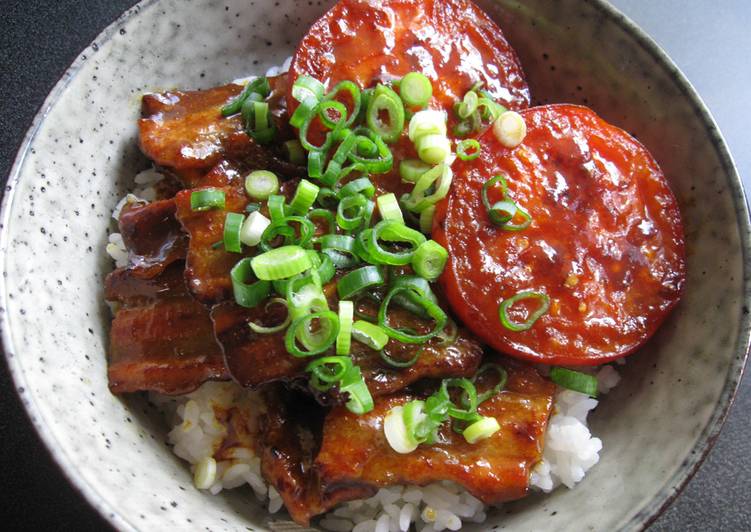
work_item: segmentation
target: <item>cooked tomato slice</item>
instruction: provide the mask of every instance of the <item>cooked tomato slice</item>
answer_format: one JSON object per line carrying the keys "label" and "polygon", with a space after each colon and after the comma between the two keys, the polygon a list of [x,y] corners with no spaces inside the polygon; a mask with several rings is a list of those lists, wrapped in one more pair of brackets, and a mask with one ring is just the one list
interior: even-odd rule
{"label": "cooked tomato slice", "polygon": [[[440,204],[434,219],[434,238],[448,248],[450,260],[440,281],[453,308],[469,328],[494,348],[520,358],[558,365],[596,365],[631,353],[651,336],[678,301],[684,287],[686,271],[683,231],[678,206],[658,165],[646,149],[626,132],[603,121],[590,109],[569,105],[553,105],[522,110],[528,133],[523,143],[515,149],[505,149],[490,130],[481,138],[482,154],[472,162],[456,161],[454,183],[449,197]],[[502,173],[508,177],[508,196],[532,216],[531,226],[521,231],[506,231],[492,224],[481,201],[481,188],[488,178]],[[513,332],[499,321],[499,303],[523,291],[544,292],[550,299],[549,310],[526,330]],[[541,301],[529,299],[509,307],[509,316],[514,323],[525,322],[539,307]],[[490,189],[490,202],[502,200],[500,189]]]}
{"label": "cooked tomato slice", "polygon": [[[412,71],[422,72],[433,81],[433,106],[449,109],[478,81],[502,104],[512,109],[526,108],[529,104],[529,90],[516,55],[498,27],[485,13],[469,0],[383,0],[379,1],[341,0],[312,26],[300,43],[290,68],[290,84],[301,75],[309,75],[323,82],[329,89],[339,81],[350,80],[362,87],[370,87],[376,83],[395,80]],[[291,109],[297,106],[290,95],[287,99]]]}

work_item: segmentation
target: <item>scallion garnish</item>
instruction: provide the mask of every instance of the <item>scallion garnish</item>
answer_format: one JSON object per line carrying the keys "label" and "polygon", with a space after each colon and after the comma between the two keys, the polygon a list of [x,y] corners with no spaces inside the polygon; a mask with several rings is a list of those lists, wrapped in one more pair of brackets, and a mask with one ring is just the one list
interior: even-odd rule
{"label": "scallion garnish", "polygon": [[[439,333],[444,327],[448,318],[446,314],[434,300],[434,295],[417,290],[416,286],[405,283],[395,282],[385,296],[379,308],[378,317],[378,323],[390,337],[403,343],[424,343]],[[433,329],[425,334],[414,334],[403,329],[392,327],[388,320],[388,310],[393,297],[403,293],[411,302],[418,307],[430,318],[435,322]]]}
{"label": "scallion garnish", "polygon": [[289,210],[294,214],[302,215],[306,214],[315,201],[319,192],[320,188],[316,185],[302,178],[289,205]]}
{"label": "scallion garnish", "polygon": [[305,75],[298,77],[295,81],[292,88],[292,97],[300,103],[304,102],[309,99],[312,99],[317,102],[323,98],[325,87],[320,81],[312,77]]}
{"label": "scallion garnish", "polygon": [[420,245],[415,251],[411,262],[413,270],[419,275],[429,281],[435,281],[442,273],[448,259],[448,253],[444,247],[432,240],[428,240]]}
{"label": "scallion garnish", "polygon": [[339,355],[347,355],[350,351],[353,325],[354,309],[354,304],[350,301],[340,301],[338,313],[339,321],[339,331],[336,340],[336,353]]}
{"label": "scallion garnish", "polygon": [[287,310],[287,314],[284,320],[280,324],[273,326],[263,326],[251,321],[248,324],[251,330],[258,334],[273,334],[284,330],[291,323],[291,315],[287,306],[286,300],[281,298],[272,298],[266,303],[265,308],[267,313],[269,307],[275,304],[283,305]]}
{"label": "scallion garnish", "polygon": [[429,79],[421,73],[417,72],[410,72],[403,77],[399,85],[399,94],[406,105],[410,107],[425,107],[429,102],[432,96],[432,85]]}
{"label": "scallion garnish", "polygon": [[[511,231],[520,231],[530,226],[532,220],[531,215],[508,196],[508,187],[504,175],[497,175],[486,181],[483,185],[481,192],[481,200],[487,212],[491,222],[504,230]],[[500,184],[501,190],[502,200],[491,204],[488,196],[489,190],[496,184]],[[521,218],[521,222],[516,224],[512,223],[513,218],[517,216]]]}
{"label": "scallion garnish", "polygon": [[597,397],[598,387],[598,382],[595,376],[580,372],[560,367],[553,367],[550,371],[550,377],[552,381],[562,387],[594,397]]}
{"label": "scallion garnish", "polygon": [[242,252],[241,236],[241,231],[245,218],[243,214],[232,212],[226,213],[223,232],[223,243],[225,250],[229,252],[240,253]]}
{"label": "scallion garnish", "polygon": [[[376,264],[401,265],[409,264],[416,249],[426,240],[423,234],[399,222],[392,220],[383,220],[375,225],[371,231],[369,239],[365,243],[366,249],[370,257]],[[383,246],[382,241],[391,244],[399,244],[407,247],[403,249],[392,251]]]}
{"label": "scallion garnish", "polygon": [[303,272],[311,268],[312,264],[310,257],[302,247],[293,245],[289,245],[273,249],[256,256],[251,259],[251,265],[254,273],[259,279],[269,281],[280,279],[288,278]]}
{"label": "scallion garnish", "polygon": [[247,246],[257,246],[260,242],[263,234],[266,229],[271,223],[271,221],[259,211],[257,210],[250,213],[245,220],[240,230],[240,241]]}
{"label": "scallion garnish", "polygon": [[279,187],[279,181],[277,177],[273,172],[262,170],[258,170],[252,172],[245,177],[245,189],[249,197],[259,201],[266,200],[272,195],[278,193]]}
{"label": "scallion garnish", "polygon": [[[369,101],[366,116],[366,122],[369,128],[382,138],[384,142],[391,143],[395,142],[399,137],[404,129],[405,117],[404,106],[402,101],[398,94],[385,85],[379,84],[375,89],[372,96]],[[381,117],[383,112],[388,116],[385,122]]]}
{"label": "scallion garnish", "polygon": [[456,154],[458,158],[464,161],[468,161],[476,159],[480,155],[481,147],[480,143],[475,139],[466,139],[457,143],[456,148]]}
{"label": "scallion garnish", "polygon": [[[287,330],[285,337],[285,347],[290,354],[298,358],[314,356],[322,353],[328,349],[335,343],[339,330],[339,322],[337,314],[328,310],[305,315],[294,320]],[[297,344],[298,339],[305,349],[300,349]],[[311,332],[315,327],[316,333]]]}
{"label": "scallion garnish", "polygon": [[400,162],[399,169],[400,176],[404,182],[416,183],[420,177],[432,168],[432,166],[417,159],[405,159]]}
{"label": "scallion garnish", "polygon": [[192,211],[203,211],[215,208],[221,209],[225,209],[225,191],[214,188],[206,188],[191,192],[190,201]]}
{"label": "scallion garnish", "polygon": [[472,423],[464,429],[463,436],[468,443],[473,444],[481,440],[489,438],[498,431],[500,430],[500,426],[496,418],[490,417],[481,417],[480,419]]}
{"label": "scallion garnish", "polygon": [[[499,307],[499,315],[502,325],[509,330],[515,332],[525,331],[531,328],[537,320],[549,311],[550,301],[548,296],[542,292],[530,291],[522,291],[511,297],[502,301]],[[519,322],[513,321],[509,314],[511,307],[517,303],[526,300],[534,300],[538,301],[538,308],[528,314],[527,319],[523,322]]]}
{"label": "scallion garnish", "polygon": [[368,265],[349,272],[341,277],[337,283],[337,291],[340,299],[348,299],[366,289],[376,286],[383,285],[385,281],[381,271],[378,266]]}
{"label": "scallion garnish", "polygon": [[226,105],[222,107],[221,112],[224,117],[229,116],[240,112],[243,104],[253,94],[257,94],[259,99],[264,99],[270,92],[270,85],[266,77],[261,77],[247,83],[239,95]]}
{"label": "scallion garnish", "polygon": [[258,306],[261,302],[267,298],[270,292],[271,283],[266,280],[258,280],[254,279],[250,258],[244,258],[237,263],[231,270],[230,275],[232,283],[235,302],[242,307],[250,308]]}
{"label": "scallion garnish", "polygon": [[389,337],[383,329],[379,326],[364,320],[356,320],[352,327],[352,337],[357,341],[365,345],[374,350],[379,351],[383,349],[389,341]]}
{"label": "scallion garnish", "polygon": [[399,222],[403,224],[404,222],[404,218],[397,199],[394,193],[389,193],[379,196],[376,200],[376,202],[380,216],[384,220],[391,220]]}
{"label": "scallion garnish", "polygon": [[411,359],[405,361],[397,360],[390,356],[385,350],[380,350],[379,355],[384,362],[389,366],[401,369],[411,367],[416,364],[419,359],[422,352],[422,348],[420,348],[412,357]]}

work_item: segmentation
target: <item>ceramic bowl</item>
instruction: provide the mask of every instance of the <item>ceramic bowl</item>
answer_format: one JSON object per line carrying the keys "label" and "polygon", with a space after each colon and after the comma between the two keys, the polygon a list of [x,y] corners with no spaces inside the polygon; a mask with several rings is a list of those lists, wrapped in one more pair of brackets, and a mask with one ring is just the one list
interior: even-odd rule
{"label": "ceramic bowl", "polygon": [[[71,481],[97,510],[120,530],[160,530],[189,528],[262,530],[284,526],[256,506],[248,491],[213,496],[194,490],[188,468],[165,445],[165,423],[142,397],[118,398],[108,393],[105,361],[110,313],[103,300],[102,280],[112,266],[103,250],[113,226],[110,212],[131,185],[134,174],[148,165],[137,147],[136,121],[142,92],[175,87],[210,87],[281,63],[328,2],[240,0],[146,0],[129,11],[107,29],[78,58],[50,94],[29,131],[10,176],[3,203],[0,246],[4,265],[0,280],[2,341],[17,388],[36,428]],[[586,104],[642,141],[660,162],[678,199],[684,219],[688,246],[688,283],[683,302],[653,340],[623,367],[624,382],[598,407],[591,425],[604,444],[601,461],[577,488],[529,498],[492,513],[485,525],[516,530],[631,530],[643,528],[668,504],[698,465],[718,434],[742,372],[749,339],[748,286],[749,218],[739,178],[715,124],[691,86],[659,48],[623,16],[601,1],[487,0],[480,4],[496,19],[521,57],[536,102],[562,101]]]}

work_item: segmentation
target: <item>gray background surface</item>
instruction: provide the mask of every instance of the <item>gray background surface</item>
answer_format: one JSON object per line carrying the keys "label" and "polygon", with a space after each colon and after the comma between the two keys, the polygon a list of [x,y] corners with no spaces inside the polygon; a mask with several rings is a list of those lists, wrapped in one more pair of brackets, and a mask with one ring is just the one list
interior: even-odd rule
{"label": "gray background surface", "polygon": [[[749,139],[750,106],[747,98],[751,84],[751,1],[745,0],[613,0],[614,4],[634,20],[664,48],[698,90],[714,115],[727,140],[747,189],[751,191],[751,143]],[[2,84],[0,107],[0,178],[5,180],[24,134],[45,96],[75,57],[107,25],[132,4],[132,0],[0,0],[3,29],[0,33],[0,80]],[[108,527],[68,484],[34,433],[13,390],[4,364],[0,364],[0,525],[5,530],[69,529],[74,530],[102,530]],[[751,409],[751,379],[745,378],[722,434],[702,467],[683,493],[655,523],[651,530],[751,530]]]}

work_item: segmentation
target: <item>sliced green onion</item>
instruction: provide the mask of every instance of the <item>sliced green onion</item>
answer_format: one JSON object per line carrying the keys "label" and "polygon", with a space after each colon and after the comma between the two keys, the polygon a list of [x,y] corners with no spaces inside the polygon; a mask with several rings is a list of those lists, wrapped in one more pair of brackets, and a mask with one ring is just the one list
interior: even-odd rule
{"label": "sliced green onion", "polygon": [[308,154],[307,164],[307,173],[312,178],[321,178],[323,177],[325,161],[327,155],[325,151],[313,151]]}
{"label": "sliced green onion", "polygon": [[447,322],[447,326],[435,337],[438,341],[435,345],[439,347],[443,347],[451,345],[455,343],[458,337],[458,328],[456,324],[453,320],[449,318]]}
{"label": "sliced green onion", "polygon": [[[277,221],[273,221],[263,232],[259,244],[261,251],[268,251],[273,248],[272,244],[276,241],[277,237],[283,237],[282,244],[287,246],[294,245],[306,248],[310,246],[315,233],[315,226],[307,217],[293,216],[288,216]],[[298,233],[293,224],[299,224],[299,237]]]}
{"label": "sliced green onion", "polygon": [[[448,317],[442,309],[428,297],[417,294],[407,287],[396,286],[391,288],[383,300],[379,309],[378,316],[378,323],[386,332],[390,337],[403,343],[424,343],[437,334],[444,328]],[[422,308],[428,316],[435,321],[435,326],[433,330],[426,334],[412,334],[404,330],[394,328],[389,325],[387,315],[388,307],[394,296],[401,293],[411,293],[411,300]]]}
{"label": "sliced green onion", "polygon": [[404,361],[396,360],[393,358],[382,349],[379,354],[381,358],[387,365],[398,368],[406,368],[411,367],[416,364],[419,359],[423,349],[419,349],[414,355],[411,359]]}
{"label": "sliced green onion", "polygon": [[419,246],[415,251],[411,261],[412,267],[416,274],[430,281],[435,281],[442,273],[448,259],[448,252],[443,246],[432,240],[428,240]]}
{"label": "sliced green onion", "polygon": [[384,284],[384,278],[380,269],[376,266],[366,266],[347,273],[338,280],[337,285],[337,291],[340,299],[348,299],[354,295],[368,288]]}
{"label": "sliced green onion", "polygon": [[[423,234],[408,227],[402,223],[392,220],[383,220],[374,226],[369,239],[365,244],[368,253],[377,263],[393,265],[404,265],[409,264],[416,248],[426,240]],[[393,243],[405,244],[410,247],[402,251],[390,251],[386,249],[381,245],[380,240]]]}
{"label": "sliced green onion", "polygon": [[[333,129],[337,127],[340,123],[346,126],[347,122],[347,110],[344,104],[334,100],[329,101],[324,101],[319,104],[317,108],[318,115],[322,123],[328,128]],[[332,119],[330,112],[332,111],[339,117],[336,120]]]}
{"label": "sliced green onion", "polygon": [[448,388],[453,387],[460,388],[462,392],[461,400],[463,408],[459,408],[452,403],[449,406],[448,412],[450,416],[460,420],[473,422],[477,417],[477,408],[479,403],[476,388],[473,382],[465,378],[454,378],[450,379],[445,379],[442,383],[442,387],[448,396]]}
{"label": "sliced green onion", "polygon": [[320,188],[309,181],[302,178],[288,207],[290,211],[295,214],[304,215],[308,211],[315,201]]}
{"label": "sliced green onion", "polygon": [[[317,104],[299,128],[299,139],[304,149],[310,152],[327,152],[333,141],[333,132],[328,132],[323,143],[319,146],[313,145],[307,138],[310,127],[317,115],[321,104]],[[341,120],[336,124],[335,129],[343,126],[344,120]]]}
{"label": "sliced green onion", "polygon": [[433,221],[433,217],[435,212],[435,205],[430,205],[421,212],[420,211],[419,222],[420,231],[426,234],[431,234],[432,230]]}
{"label": "sliced green onion", "polygon": [[463,436],[468,443],[473,444],[490,437],[500,430],[500,426],[495,417],[483,417],[480,419],[472,423],[464,429]]}
{"label": "sliced green onion", "polygon": [[550,371],[550,379],[555,383],[564,388],[568,389],[588,395],[596,398],[598,390],[598,382],[596,377],[588,374],[560,367],[553,367]]}
{"label": "sliced green onion", "polygon": [[317,359],[308,364],[305,370],[311,374],[311,386],[316,389],[324,392],[330,390],[333,385],[344,378],[347,373],[352,367],[352,361],[349,357],[343,356],[325,356]]}
{"label": "sliced green onion", "polygon": [[357,194],[361,194],[368,198],[372,198],[375,193],[375,188],[369,177],[360,177],[344,185],[339,192],[339,197],[343,198]]}
{"label": "sliced green onion", "polygon": [[[404,201],[404,205],[408,210],[418,213],[437,203],[448,195],[453,178],[453,172],[451,168],[448,164],[439,164],[429,171],[422,175]],[[432,191],[431,194],[425,194]]]}
{"label": "sliced green onion", "polygon": [[293,98],[300,103],[312,98],[317,102],[323,98],[325,89],[324,85],[318,80],[306,75],[298,77],[294,82],[291,93]]}
{"label": "sliced green onion", "polygon": [[[391,89],[384,85],[378,84],[372,96],[369,101],[366,116],[366,122],[369,128],[382,138],[384,142],[391,143],[395,142],[401,134],[404,128],[405,116],[403,103],[400,97]],[[381,113],[386,113],[388,117],[386,121],[381,120]]]}
{"label": "sliced green onion", "polygon": [[283,322],[277,325],[268,327],[260,325],[251,321],[248,324],[251,330],[258,334],[274,334],[283,330],[291,323],[291,315],[288,308],[286,300],[281,298],[273,298],[266,303],[265,308],[267,312],[270,306],[274,304],[282,304],[287,310],[287,314]]}
{"label": "sliced green onion", "polygon": [[315,312],[321,312],[329,310],[328,302],[320,284],[315,276],[297,276],[289,280],[286,284],[286,298],[293,321],[299,318]]}
{"label": "sliced green onion", "polygon": [[276,175],[272,172],[264,170],[258,170],[252,172],[245,177],[245,189],[248,195],[253,199],[261,201],[266,200],[272,195],[278,193],[279,187],[279,181]]}
{"label": "sliced green onion", "polygon": [[[550,301],[548,296],[542,292],[528,291],[522,291],[511,297],[502,301],[499,307],[499,315],[502,325],[509,330],[515,332],[525,331],[531,328],[537,320],[547,312],[550,305]],[[516,303],[527,299],[538,300],[540,305],[535,311],[530,313],[525,321],[520,323],[512,320],[508,314],[509,309]]]}
{"label": "sliced green onion", "polygon": [[245,212],[249,214],[260,210],[261,206],[259,203],[252,202],[247,204],[245,208]]}
{"label": "sliced green onion", "polygon": [[204,211],[214,208],[225,209],[225,191],[213,188],[205,188],[207,189],[196,190],[192,192],[190,197],[191,209],[193,211]]}
{"label": "sliced green onion", "polygon": [[256,280],[248,283],[249,279],[253,280],[253,272],[250,258],[244,258],[237,263],[231,270],[230,275],[233,287],[233,292],[234,298],[237,304],[243,307],[250,308],[255,307],[268,297],[271,284],[266,280]]}
{"label": "sliced green onion", "polygon": [[[484,206],[492,223],[508,231],[520,231],[526,228],[531,224],[532,218],[530,214],[520,206],[508,198],[508,186],[504,176],[498,175],[486,181],[483,185],[481,192],[481,199]],[[500,183],[503,200],[495,203],[491,205],[488,196],[489,189],[497,183]],[[516,225],[509,222],[518,214],[522,217],[522,221]]]}
{"label": "sliced green onion", "polygon": [[291,163],[298,166],[305,166],[306,162],[306,158],[305,151],[298,139],[285,141],[283,145],[287,160]]}
{"label": "sliced green onion", "polygon": [[269,281],[279,279],[287,278],[303,272],[311,268],[312,264],[310,257],[304,248],[297,246],[283,246],[278,248],[268,251],[251,259],[251,265],[254,273],[259,279]]}
{"label": "sliced green onion", "polygon": [[432,85],[429,79],[421,73],[417,72],[410,72],[403,77],[399,85],[399,92],[402,99],[407,106],[414,107],[423,107],[428,104],[432,96]]}
{"label": "sliced green onion", "polygon": [[336,218],[337,225],[346,231],[350,231],[356,229],[362,225],[365,220],[365,216],[367,212],[366,206],[371,202],[364,196],[360,194],[347,196],[342,199],[337,207]]}
{"label": "sliced green onion", "polygon": [[241,230],[245,217],[243,214],[231,212],[228,212],[225,217],[223,236],[223,243],[225,250],[229,252],[240,253],[242,252],[241,238]]}
{"label": "sliced green onion", "polygon": [[389,445],[396,452],[402,454],[408,454],[416,450],[420,443],[414,436],[414,427],[411,431],[405,423],[403,406],[398,406],[391,408],[384,419],[384,434]]}
{"label": "sliced green onion", "polygon": [[327,233],[335,233],[336,229],[336,225],[334,215],[330,210],[321,208],[317,208],[311,210],[307,212],[305,216],[312,221],[312,220],[317,219],[321,219],[325,220],[328,228]]}
{"label": "sliced green onion", "polygon": [[514,148],[522,143],[526,135],[527,130],[525,121],[521,115],[514,111],[507,111],[500,115],[497,120],[493,123],[493,132],[496,137],[503,146],[510,149]]}
{"label": "sliced green onion", "polygon": [[312,97],[301,102],[295,110],[290,118],[290,125],[299,129],[308,119],[312,117],[315,110],[318,104],[318,100]]}
{"label": "sliced green onion", "polygon": [[421,176],[433,167],[417,159],[405,159],[400,162],[399,169],[400,176],[403,181],[414,183],[418,181]]}
{"label": "sliced green onion", "polygon": [[447,131],[446,124],[446,115],[443,111],[431,110],[423,110],[414,114],[410,121],[408,131],[409,138],[413,143],[423,136],[432,135],[446,136]]}
{"label": "sliced green onion", "polygon": [[355,242],[355,238],[347,235],[333,234],[327,234],[319,238],[319,242],[321,246],[321,253],[328,256],[332,261],[336,269],[346,269],[359,264],[359,259],[354,250]]}
{"label": "sliced green onion", "polygon": [[383,220],[392,220],[397,221],[403,224],[404,222],[404,218],[397,199],[394,193],[388,193],[380,196],[375,200],[380,214]]}
{"label": "sliced green onion", "polygon": [[336,99],[340,92],[347,92],[352,100],[353,106],[344,125],[348,127],[353,123],[360,113],[361,105],[361,92],[358,86],[351,81],[344,80],[338,83],[324,98],[324,100],[336,100]]}
{"label": "sliced green onion", "polygon": [[361,415],[374,409],[374,403],[372,397],[362,376],[359,366],[353,366],[345,375],[342,379],[339,386],[339,391],[349,394],[349,400],[345,405],[347,409],[356,414]]}
{"label": "sliced green onion", "polygon": [[478,395],[478,404],[480,404],[501,392],[506,386],[508,375],[507,371],[500,365],[492,363],[488,363],[480,367],[472,379],[472,383],[476,383],[480,376],[487,371],[492,370],[498,374],[499,380],[497,384],[490,390]]}
{"label": "sliced green onion", "polygon": [[348,157],[352,162],[361,164],[364,171],[374,174],[381,174],[390,171],[393,165],[393,155],[383,139],[377,134],[368,128],[360,127],[353,131],[358,136],[357,141],[358,147],[366,139],[375,145],[377,149],[377,153],[373,154],[364,155],[357,149],[351,150]]}
{"label": "sliced green onion", "polygon": [[247,83],[240,94],[221,109],[222,116],[229,116],[240,112],[242,106],[251,94],[256,94],[261,98],[265,98],[270,92],[270,85],[266,77],[260,77]]}
{"label": "sliced green onion", "polygon": [[353,326],[354,306],[351,301],[340,301],[338,314],[339,320],[339,332],[336,341],[336,353],[339,355],[345,355],[349,354],[350,350]]}
{"label": "sliced green onion", "polygon": [[[328,349],[335,343],[339,329],[338,315],[331,311],[322,311],[297,318],[292,322],[285,335],[285,347],[290,354],[299,358],[313,356],[322,353]],[[315,319],[319,321],[318,333],[310,334],[309,332]],[[300,349],[297,345],[298,338],[305,346],[306,350]]]}
{"label": "sliced green onion", "polygon": [[270,216],[272,223],[280,222],[286,215],[285,211],[286,211],[285,199],[284,196],[274,194],[269,197],[267,201],[267,206]]}
{"label": "sliced green onion", "polygon": [[[329,282],[333,278],[335,271],[332,261],[327,255],[319,255],[315,250],[309,249],[307,251],[314,269],[301,276],[296,276],[290,279],[282,279],[273,281],[274,287],[277,293],[286,297],[290,303],[294,305],[292,312],[296,313],[299,308],[305,304],[295,299],[297,292],[287,289],[291,288],[304,286],[311,283],[323,285]],[[305,309],[302,314],[307,313],[309,309]],[[321,309],[328,309],[327,304]]]}
{"label": "sliced green onion", "polygon": [[456,154],[458,158],[464,161],[468,161],[476,159],[481,154],[481,144],[475,139],[465,139],[456,144]]}
{"label": "sliced green onion", "polygon": [[389,337],[383,329],[377,325],[363,320],[358,320],[353,323],[351,333],[352,337],[357,341],[365,345],[374,350],[379,351],[383,349],[389,341]]}
{"label": "sliced green onion", "polygon": [[466,119],[476,111],[478,107],[478,101],[479,101],[477,93],[471,90],[464,94],[465,95],[462,102],[457,106],[457,113],[460,119]]}
{"label": "sliced green onion", "polygon": [[418,138],[415,144],[419,158],[424,162],[430,164],[438,164],[444,162],[451,152],[450,140],[444,135],[432,134],[430,135],[424,135]]}

